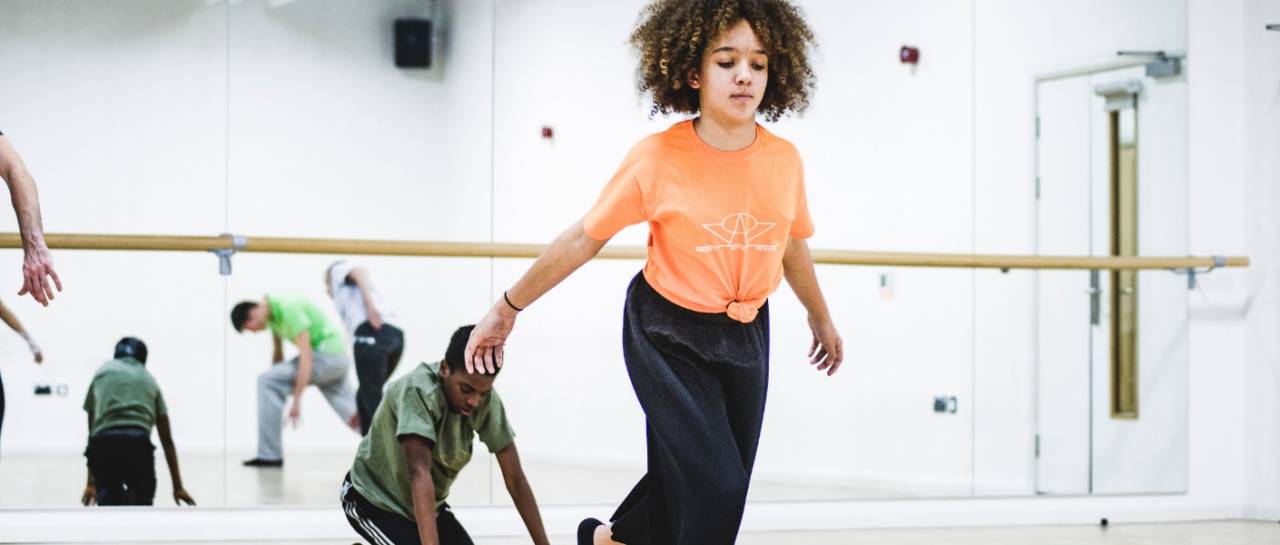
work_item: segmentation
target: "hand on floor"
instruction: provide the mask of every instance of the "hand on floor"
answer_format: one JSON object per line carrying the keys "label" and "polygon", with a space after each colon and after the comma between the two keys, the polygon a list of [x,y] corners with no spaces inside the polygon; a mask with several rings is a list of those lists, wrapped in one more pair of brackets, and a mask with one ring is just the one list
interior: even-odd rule
{"label": "hand on floor", "polygon": [[196,504],[191,496],[183,489],[178,489],[174,491],[173,497],[174,495],[175,504],[181,506],[183,502],[190,506],[195,506]]}

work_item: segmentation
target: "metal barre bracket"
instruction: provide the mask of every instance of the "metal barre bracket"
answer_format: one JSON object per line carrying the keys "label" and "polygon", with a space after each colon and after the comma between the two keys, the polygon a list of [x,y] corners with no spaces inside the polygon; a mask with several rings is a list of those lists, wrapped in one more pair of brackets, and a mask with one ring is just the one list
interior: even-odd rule
{"label": "metal barre bracket", "polygon": [[237,251],[245,248],[247,244],[247,237],[243,235],[237,235],[225,233],[221,236],[231,237],[231,248],[217,248],[208,250],[219,258],[219,271],[221,276],[228,276],[232,274],[232,265],[231,258]]}
{"label": "metal barre bracket", "polygon": [[1212,256],[1214,264],[1206,269],[1198,269],[1191,267],[1184,269],[1169,269],[1176,274],[1186,274],[1188,281],[1188,290],[1194,290],[1197,286],[1197,276],[1210,273],[1219,268],[1227,266],[1227,258],[1223,256]]}

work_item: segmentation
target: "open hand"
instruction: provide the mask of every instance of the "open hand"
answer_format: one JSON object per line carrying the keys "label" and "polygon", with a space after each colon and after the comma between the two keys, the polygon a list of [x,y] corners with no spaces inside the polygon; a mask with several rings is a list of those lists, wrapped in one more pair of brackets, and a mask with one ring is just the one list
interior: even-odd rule
{"label": "open hand", "polygon": [[54,299],[54,286],[58,292],[62,290],[61,282],[54,268],[50,253],[45,244],[41,243],[24,251],[23,277],[24,283],[17,295],[21,296],[30,293],[35,300],[45,306]]}
{"label": "open hand", "polygon": [[839,368],[843,360],[843,342],[830,319],[817,321],[810,317],[810,325],[813,336],[811,347],[808,355],[810,359],[809,364],[817,366],[818,371],[827,371],[828,376],[833,375]]}
{"label": "open hand", "polygon": [[81,502],[84,506],[92,506],[96,501],[96,490],[93,484],[86,485],[86,487],[82,495]]}
{"label": "open hand", "polygon": [[190,506],[194,506],[197,504],[185,489],[179,488],[173,492],[175,504],[181,506],[184,502]]}

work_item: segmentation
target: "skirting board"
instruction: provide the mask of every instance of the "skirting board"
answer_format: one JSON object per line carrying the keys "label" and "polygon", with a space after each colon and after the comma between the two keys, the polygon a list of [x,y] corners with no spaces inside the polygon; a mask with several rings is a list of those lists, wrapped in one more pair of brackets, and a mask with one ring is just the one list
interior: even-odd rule
{"label": "skirting board", "polygon": [[1255,506],[1247,506],[1244,511],[1244,518],[1252,520],[1280,521],[1280,505],[1264,506]]}
{"label": "skirting board", "polygon": [[[1038,525],[1051,524],[1095,524],[1104,516],[1114,524],[1149,522],[1238,519],[1250,514],[1262,515],[1265,509],[1247,509],[1242,506],[1197,504],[1182,496],[1119,496],[1115,497],[1023,498],[770,503],[749,505],[742,528],[747,531]],[[355,537],[338,506],[330,508],[238,508],[234,509],[128,508],[101,508],[0,511],[0,542],[50,543],[71,541],[90,542],[144,542],[187,540],[252,541],[330,539],[350,539]],[[455,511],[474,536],[517,536],[525,532],[513,507],[462,507]],[[570,534],[582,518],[607,516],[614,506],[604,505],[564,506],[545,506],[542,511],[547,528],[554,534]]]}

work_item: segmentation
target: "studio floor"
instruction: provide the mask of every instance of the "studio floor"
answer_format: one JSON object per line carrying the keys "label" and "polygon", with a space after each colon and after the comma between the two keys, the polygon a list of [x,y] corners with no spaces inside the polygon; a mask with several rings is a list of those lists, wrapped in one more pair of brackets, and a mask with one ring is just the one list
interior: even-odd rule
{"label": "studio floor", "polygon": [[[290,457],[283,468],[245,468],[239,463],[251,453],[211,454],[184,454],[179,457],[185,487],[201,507],[237,507],[293,505],[337,505],[338,488],[352,461],[350,452],[311,452]],[[0,508],[78,508],[85,481],[85,463],[82,455],[70,453],[42,454],[6,454],[0,466],[0,485],[10,490],[23,490],[23,494],[0,497]],[[639,468],[590,467],[526,458],[523,463],[541,505],[586,504],[612,504],[624,497],[642,473]],[[799,483],[762,476],[753,480],[750,501],[811,501],[907,497],[914,494],[905,491],[838,484]],[[451,489],[450,503],[456,507],[480,505],[512,505],[493,459],[477,457],[462,473]],[[162,454],[157,456],[157,506],[171,505],[171,487]]]}
{"label": "studio floor", "polygon": [[[867,530],[828,532],[823,531],[765,532],[743,534],[737,542],[741,545],[826,545],[849,544],[902,545],[1092,545],[1269,545],[1280,543],[1280,524],[1273,522],[1243,521],[1214,521],[1185,523],[1117,525],[1104,529],[1097,526],[1035,526],[1021,527]],[[482,538],[475,540],[477,545],[505,545],[528,544],[528,537]],[[313,542],[292,542],[280,541],[266,542],[272,545],[347,545],[360,542],[354,539]],[[553,536],[553,544],[572,545],[572,536]],[[198,542],[173,542],[172,545]],[[225,545],[242,545],[238,542]],[[210,545],[214,542],[201,542]]]}

